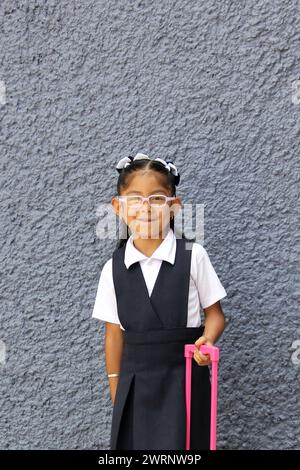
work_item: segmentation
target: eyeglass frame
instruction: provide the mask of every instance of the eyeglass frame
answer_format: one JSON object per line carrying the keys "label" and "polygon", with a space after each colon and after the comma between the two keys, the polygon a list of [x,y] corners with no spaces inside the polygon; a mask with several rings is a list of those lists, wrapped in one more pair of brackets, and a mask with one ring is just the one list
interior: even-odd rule
{"label": "eyeglass frame", "polygon": [[129,207],[135,208],[139,208],[143,207],[143,206],[145,199],[150,207],[155,207],[150,204],[149,198],[159,196],[161,197],[162,195],[165,199],[165,203],[161,205],[157,205],[158,208],[165,207],[170,200],[173,200],[177,198],[176,196],[172,196],[172,197],[164,195],[165,194],[151,194],[150,196],[144,197],[140,195],[139,195],[117,196],[117,199],[121,201],[127,201],[129,197],[139,197],[141,201],[141,204],[137,206],[135,205]]}

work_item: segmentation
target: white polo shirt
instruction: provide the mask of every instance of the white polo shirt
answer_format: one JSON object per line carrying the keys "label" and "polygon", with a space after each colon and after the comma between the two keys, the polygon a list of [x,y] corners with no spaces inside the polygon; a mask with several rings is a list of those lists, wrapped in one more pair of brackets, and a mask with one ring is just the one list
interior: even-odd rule
{"label": "white polo shirt", "polygon": [[[213,304],[219,300],[227,296],[227,294],[216,273],[209,258],[207,251],[201,244],[194,242],[192,246],[190,280],[188,303],[188,314],[187,327],[198,327],[204,323],[204,316],[201,310]],[[176,238],[173,230],[170,228],[167,234],[160,244],[150,257],[148,257],[138,250],[133,243],[133,234],[128,238],[125,249],[124,260],[127,270],[133,262],[139,261],[150,296],[156,280],[162,261],[165,260],[174,264],[176,251]],[[101,272],[92,317],[107,322],[119,324],[121,329],[124,330],[119,319],[115,292],[112,273],[112,257],[104,265]]]}

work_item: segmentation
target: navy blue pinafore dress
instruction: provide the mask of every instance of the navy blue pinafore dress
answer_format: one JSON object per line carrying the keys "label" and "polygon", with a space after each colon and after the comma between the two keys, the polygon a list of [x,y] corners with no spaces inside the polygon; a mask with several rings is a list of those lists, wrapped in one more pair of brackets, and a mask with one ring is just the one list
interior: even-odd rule
{"label": "navy blue pinafore dress", "polygon": [[[134,263],[127,270],[124,260],[126,244],[114,251],[112,256],[113,276],[119,318],[124,329],[124,344],[119,377],[113,410],[110,443],[110,450],[126,449],[135,450],[184,450],[186,440],[185,371],[184,344],[193,343],[203,334],[204,327],[187,327],[188,300],[190,276],[191,250],[186,248],[186,239],[176,239],[176,253],[174,265],[163,260],[150,297],[139,262]],[[191,438],[190,445],[191,450],[209,449],[210,417],[210,376],[208,366],[199,366],[192,358]]]}

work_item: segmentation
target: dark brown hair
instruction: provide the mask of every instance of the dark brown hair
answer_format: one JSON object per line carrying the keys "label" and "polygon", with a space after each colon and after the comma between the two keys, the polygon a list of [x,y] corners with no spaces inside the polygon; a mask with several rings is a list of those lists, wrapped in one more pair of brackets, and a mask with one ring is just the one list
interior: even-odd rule
{"label": "dark brown hair", "polygon": [[[129,165],[125,167],[119,172],[119,176],[117,184],[117,194],[121,196],[121,192],[127,188],[130,183],[131,177],[135,175],[138,171],[146,169],[152,170],[158,173],[162,176],[163,180],[163,185],[170,190],[171,196],[176,196],[176,185],[178,184],[180,177],[174,175],[166,168],[162,162],[156,160],[142,159],[134,160]],[[126,224],[126,231],[127,233],[126,238],[121,238],[118,242],[116,248],[120,248],[128,241],[129,235],[128,227]],[[189,242],[195,242],[195,239],[188,239],[182,232],[180,237]],[[173,216],[170,220],[170,227],[174,232],[174,219]]]}

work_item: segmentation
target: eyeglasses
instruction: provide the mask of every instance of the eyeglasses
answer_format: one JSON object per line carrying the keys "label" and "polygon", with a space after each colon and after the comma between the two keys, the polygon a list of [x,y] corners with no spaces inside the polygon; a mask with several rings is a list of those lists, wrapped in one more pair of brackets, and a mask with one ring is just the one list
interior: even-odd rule
{"label": "eyeglasses", "polygon": [[171,197],[163,195],[151,195],[147,197],[145,197],[137,195],[132,195],[128,196],[117,196],[118,199],[125,202],[128,206],[134,208],[138,208],[142,207],[144,201],[146,200],[151,207],[161,207],[165,206],[167,202],[176,199],[176,197]]}

